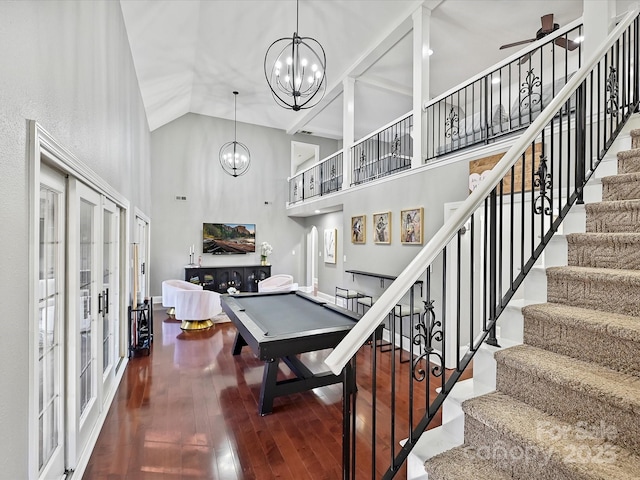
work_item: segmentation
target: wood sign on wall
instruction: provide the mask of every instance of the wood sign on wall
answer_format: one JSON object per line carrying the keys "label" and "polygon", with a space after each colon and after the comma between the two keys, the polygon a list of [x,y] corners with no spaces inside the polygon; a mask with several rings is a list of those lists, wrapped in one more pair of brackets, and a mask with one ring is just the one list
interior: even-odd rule
{"label": "wood sign on wall", "polygon": [[[474,190],[491,170],[500,160],[506,152],[493,155],[475,160],[469,162],[469,189],[471,193]],[[525,191],[530,191],[532,183],[532,172],[537,170],[542,149],[541,143],[536,143],[533,158],[535,158],[535,167],[532,157],[532,146],[526,150],[524,158],[525,162],[524,167],[524,173],[525,177],[524,181]],[[513,179],[514,187],[514,192],[520,192],[522,188],[522,176],[523,172],[522,163],[522,156],[515,164]],[[510,172],[504,177],[503,188],[503,193],[511,193],[511,183],[512,177]]]}

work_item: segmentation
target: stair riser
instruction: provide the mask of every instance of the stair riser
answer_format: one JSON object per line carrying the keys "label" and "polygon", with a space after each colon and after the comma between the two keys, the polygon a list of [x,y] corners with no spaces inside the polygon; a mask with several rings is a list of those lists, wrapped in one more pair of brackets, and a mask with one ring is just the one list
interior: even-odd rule
{"label": "stair riser", "polygon": [[[604,425],[608,432],[616,432],[608,439],[614,443],[638,453],[640,452],[640,412],[634,414],[611,404],[606,396],[598,396],[591,392],[586,392],[575,390],[566,385],[560,384],[543,377],[536,376],[530,372],[525,372],[498,361],[497,388],[500,391],[556,417],[561,418],[566,422],[570,424],[593,427]],[[468,442],[466,435],[465,429],[465,441]]]}
{"label": "stair riser", "polygon": [[557,456],[550,456],[548,452],[544,452],[534,446],[522,446],[512,439],[468,415],[465,419],[465,442],[467,455],[477,455],[481,458],[491,461],[495,464],[497,469],[511,473],[512,477],[516,479],[545,480],[584,480],[584,478],[569,470],[559,461]]}
{"label": "stair riser", "polygon": [[575,266],[620,269],[640,269],[640,244],[634,243],[625,244],[623,243],[597,243],[582,242],[578,243],[570,243],[568,247],[568,266]]}
{"label": "stair riser", "polygon": [[630,182],[603,183],[602,188],[602,201],[628,200],[640,198],[640,181],[628,181]]}
{"label": "stair riser", "polygon": [[547,297],[549,302],[586,308],[607,312],[618,313],[633,316],[640,316],[640,288],[620,282],[597,280],[582,279],[554,274],[556,275],[549,275],[547,283],[548,288]]}
{"label": "stair riser", "polygon": [[640,210],[634,209],[627,210],[607,211],[588,211],[586,223],[586,231],[590,233],[623,233],[627,232],[640,233]]}
{"label": "stair riser", "polygon": [[537,318],[525,313],[524,320],[524,342],[529,345],[582,360],[596,363],[629,374],[640,375],[640,344],[635,342],[579,327],[562,324],[550,316],[545,318]]}

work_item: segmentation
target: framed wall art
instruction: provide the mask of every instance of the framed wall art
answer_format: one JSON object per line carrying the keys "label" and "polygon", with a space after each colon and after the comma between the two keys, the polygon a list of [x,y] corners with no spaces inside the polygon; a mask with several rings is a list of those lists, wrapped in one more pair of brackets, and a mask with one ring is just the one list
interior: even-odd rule
{"label": "framed wall art", "polygon": [[379,213],[373,214],[374,242],[374,243],[379,244],[391,244],[391,212],[383,212]]}
{"label": "framed wall art", "polygon": [[336,264],[337,244],[336,246],[337,239],[337,229],[324,229],[324,263]]}
{"label": "framed wall art", "polygon": [[401,230],[401,242],[404,244],[412,244],[419,245],[423,243],[423,207],[415,208],[414,209],[402,210],[400,214]]}
{"label": "framed wall art", "polygon": [[353,216],[351,219],[351,239],[352,243],[357,244],[366,244],[366,215],[360,215],[358,216]]}

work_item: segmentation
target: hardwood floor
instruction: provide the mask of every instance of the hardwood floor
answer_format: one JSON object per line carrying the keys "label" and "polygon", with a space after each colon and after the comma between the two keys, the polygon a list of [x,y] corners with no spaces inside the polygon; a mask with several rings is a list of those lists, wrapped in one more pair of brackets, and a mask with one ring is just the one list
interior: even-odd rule
{"label": "hardwood floor", "polygon": [[[257,409],[263,366],[245,346],[241,355],[234,357],[231,352],[236,330],[232,323],[218,324],[204,332],[181,332],[180,323],[168,319],[163,309],[155,309],[154,339],[151,355],[131,358],[83,477],[84,480],[149,479],[159,480],[174,479],[247,480],[292,479],[336,480],[341,478],[342,449],[342,386],[335,385],[275,399],[273,414],[261,417]],[[358,442],[358,457],[370,450],[370,374],[371,348],[363,347],[358,358],[358,418],[362,441]],[[377,454],[377,478],[388,460],[390,431],[377,426],[377,437],[386,440]],[[389,413],[384,393],[390,390],[389,382],[384,383],[378,378],[378,425],[390,423],[382,421]],[[321,363],[328,352],[315,352],[304,356],[305,362],[325,370]],[[397,381],[397,406],[406,405],[408,387]],[[390,353],[378,353],[378,365],[388,370]],[[408,426],[396,424],[396,442],[407,436]],[[358,478],[371,478],[371,471],[358,471]],[[284,366],[282,375],[288,374]]]}

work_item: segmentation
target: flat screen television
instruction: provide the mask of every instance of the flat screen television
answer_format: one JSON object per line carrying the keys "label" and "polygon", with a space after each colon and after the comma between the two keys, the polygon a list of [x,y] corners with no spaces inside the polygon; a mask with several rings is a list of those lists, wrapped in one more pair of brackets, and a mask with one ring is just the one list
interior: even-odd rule
{"label": "flat screen television", "polygon": [[203,223],[203,253],[218,254],[243,254],[255,252],[255,224],[219,223]]}

